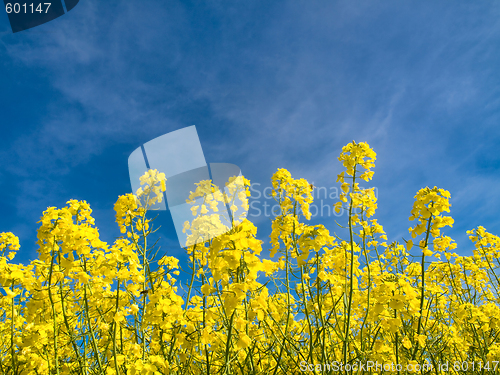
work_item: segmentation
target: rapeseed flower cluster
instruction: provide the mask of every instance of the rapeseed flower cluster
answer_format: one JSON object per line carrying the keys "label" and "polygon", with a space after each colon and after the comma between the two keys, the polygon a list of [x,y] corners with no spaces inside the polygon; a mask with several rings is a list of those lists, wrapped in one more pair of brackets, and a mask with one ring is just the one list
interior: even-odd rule
{"label": "rapeseed flower cluster", "polygon": [[[222,192],[209,181],[197,183],[187,202],[192,204],[193,220],[184,224],[189,265],[180,265],[176,257],[160,256],[151,235],[157,230],[147,212],[162,199],[166,188],[165,176],[151,169],[141,179],[142,187],[135,194],[121,195],[115,205],[116,221],[123,236],[110,245],[101,240],[88,203],[71,199],[61,210],[51,206],[43,213],[38,231],[38,258],[27,265],[11,263],[19,249],[19,239],[11,233],[0,233],[0,374],[148,374],[301,374],[305,364],[341,362],[347,364],[374,362],[401,365],[429,363],[435,367],[423,373],[444,373],[438,363],[488,363],[491,370],[500,358],[500,321],[499,294],[500,238],[479,227],[468,232],[474,247],[473,256],[457,256],[455,242],[441,232],[452,224],[449,192],[436,187],[421,189],[416,195],[410,218],[414,225],[409,228],[411,239],[389,243],[384,229],[373,217],[378,205],[373,189],[360,189],[358,180],[371,181],[377,154],[364,142],[345,145],[339,158],[345,169],[337,178],[343,190],[335,209],[346,208],[345,239],[329,231],[324,225],[309,225],[313,186],[303,179],[294,179],[286,169],[279,169],[272,178],[273,196],[282,209],[273,221],[269,244],[271,260],[261,256],[264,243],[257,238],[257,229],[246,217],[250,182],[242,177],[232,177]],[[220,215],[221,204],[230,208],[231,217]],[[463,367],[449,366],[446,372],[465,373]],[[181,282],[179,273],[190,269],[186,282]],[[310,367],[314,373],[334,373]]]}

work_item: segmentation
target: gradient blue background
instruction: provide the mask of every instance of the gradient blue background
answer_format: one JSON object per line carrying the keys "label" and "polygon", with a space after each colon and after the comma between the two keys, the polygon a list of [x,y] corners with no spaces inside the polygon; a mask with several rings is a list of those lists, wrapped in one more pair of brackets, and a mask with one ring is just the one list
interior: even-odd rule
{"label": "gradient blue background", "polygon": [[[12,231],[21,238],[22,250],[15,260],[25,262],[36,257],[36,223],[47,206],[61,207],[71,198],[89,201],[103,239],[110,242],[120,234],[114,221],[113,205],[119,195],[131,192],[126,159],[137,146],[161,135],[189,125],[196,124],[207,162],[235,163],[249,179],[268,187],[271,175],[280,167],[289,169],[294,177],[304,177],[318,186],[335,186],[336,174],[342,170],[337,158],[342,146],[353,140],[368,142],[378,154],[373,185],[379,189],[379,207],[376,216],[388,233],[389,241],[408,238],[409,214],[415,193],[422,187],[435,185],[450,190],[455,227],[445,232],[457,240],[460,254],[470,254],[471,245],[464,231],[483,224],[492,233],[500,234],[498,211],[500,207],[500,111],[500,2],[339,1],[149,1],[145,2],[83,0],[71,12],[47,24],[12,35],[6,13],[0,12],[0,231]],[[182,256],[169,214],[162,214],[162,249],[171,255]],[[264,241],[269,234],[269,217],[253,218]],[[335,229],[334,216],[315,220]]]}

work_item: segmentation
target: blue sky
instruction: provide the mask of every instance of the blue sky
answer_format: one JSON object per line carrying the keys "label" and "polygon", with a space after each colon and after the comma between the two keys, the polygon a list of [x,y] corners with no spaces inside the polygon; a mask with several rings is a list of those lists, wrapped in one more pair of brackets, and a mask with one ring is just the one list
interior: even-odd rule
{"label": "blue sky", "polygon": [[[119,195],[131,192],[126,159],[139,145],[168,132],[195,124],[208,162],[236,163],[247,177],[265,188],[276,168],[288,168],[294,177],[304,177],[318,186],[332,187],[341,168],[337,158],[342,146],[353,140],[368,142],[378,154],[373,185],[378,188],[379,206],[376,217],[394,241],[408,236],[409,216],[414,194],[422,187],[436,185],[450,191],[455,227],[445,232],[457,240],[461,254],[470,254],[470,245],[464,231],[480,225],[499,235],[500,139],[500,2],[335,1],[150,1],[146,2],[82,0],[70,13],[41,26],[12,35],[5,12],[0,18],[0,128],[0,231],[11,231],[20,237],[22,249],[16,260],[23,262],[36,258],[36,223],[47,206],[63,206],[68,199],[85,199],[90,203],[103,239],[111,242],[119,233],[114,222],[113,205]],[[162,214],[164,248],[172,255],[182,255],[168,214]],[[269,235],[269,218],[254,217],[262,240]],[[335,230],[334,216],[314,219]]]}

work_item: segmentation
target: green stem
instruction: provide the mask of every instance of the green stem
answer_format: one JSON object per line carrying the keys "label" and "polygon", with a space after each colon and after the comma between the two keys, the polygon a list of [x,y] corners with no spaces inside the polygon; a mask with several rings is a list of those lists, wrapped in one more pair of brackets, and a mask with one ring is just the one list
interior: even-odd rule
{"label": "green stem", "polygon": [[[118,324],[115,320],[113,330],[113,351],[114,363],[115,371],[117,375],[120,375],[119,366],[118,367],[117,356],[117,345],[116,341],[117,331],[117,324]],[[120,285],[120,281],[118,278],[117,285],[117,292],[115,310],[115,314],[117,314],[119,309],[119,297]]]}
{"label": "green stem", "polygon": [[[352,217],[353,201],[352,196],[350,200],[349,213],[349,225],[350,243],[351,257],[350,261],[349,282],[349,294],[347,310],[347,319],[345,327],[343,349],[343,355],[344,365],[348,363],[347,359],[348,357],[348,345],[350,329],[351,310],[352,306],[353,292],[353,284],[354,262],[354,247],[353,230]],[[353,192],[355,182],[356,168],[354,168],[352,180],[351,192]]]}
{"label": "green stem", "polygon": [[229,354],[231,345],[232,337],[232,332],[234,317],[236,310],[237,309],[234,309],[231,315],[229,325],[227,338],[225,352],[225,362],[224,360],[225,365],[225,369],[224,373],[226,374],[230,374],[230,368],[231,370],[229,359]]}
{"label": "green stem", "polygon": [[[14,298],[12,298],[11,317],[11,355],[12,367],[15,375],[17,375],[17,367],[15,359],[16,358],[15,354],[14,337],[14,332],[15,324],[14,326],[15,310],[15,302]],[[12,283],[11,292],[14,293],[14,281],[12,281]]]}
{"label": "green stem", "polygon": [[[424,251],[427,246],[430,232],[430,228],[432,220],[432,213],[429,218],[426,233],[426,237],[424,243],[423,250],[421,258],[421,294],[420,303],[418,324],[417,333],[417,340],[421,332],[422,320],[422,315],[424,302],[425,284],[425,253]],[[412,356],[412,360],[415,360],[418,349],[418,345],[415,345],[415,349],[413,351]]]}
{"label": "green stem", "polygon": [[55,302],[52,295],[52,279],[54,263],[54,245],[51,252],[51,262],[49,274],[48,287],[48,294],[51,305],[53,320],[54,344],[55,367],[57,375],[61,374],[60,373],[59,369],[58,346],[58,341],[57,324],[56,315]]}
{"label": "green stem", "polygon": [[[193,265],[190,283],[186,299],[186,303],[184,307],[186,313],[187,309],[189,302],[192,289],[193,286],[196,273],[196,257],[195,259],[196,243],[193,247],[192,254],[192,263]],[[176,334],[174,334],[170,349],[168,358],[168,362],[170,362],[172,357],[173,350],[177,339]],[[177,331],[177,335],[181,331],[182,327],[180,325]]]}
{"label": "green stem", "polygon": [[[289,260],[289,252],[287,247],[285,243],[285,261],[286,279],[287,301],[287,308],[288,306],[287,313],[286,322],[283,341],[280,350],[275,369],[274,370],[273,375],[276,375],[278,370],[285,346],[290,320],[290,310],[291,306],[290,293],[290,284],[289,267],[290,269]],[[295,232],[295,223],[294,221],[292,233],[292,238],[294,238]],[[296,213],[297,201],[294,204],[294,217],[296,217]]]}
{"label": "green stem", "polygon": [[[101,359],[99,355],[97,343],[96,344],[94,332],[89,312],[90,310],[88,302],[87,290],[87,286],[88,285],[84,284],[84,292],[85,316],[89,327],[90,335],[90,340],[94,351],[94,355],[96,359],[99,369],[100,372],[103,372],[102,366]],[[84,258],[84,271],[87,272],[86,261]]]}
{"label": "green stem", "polygon": [[[81,373],[83,374],[84,368],[82,361],[81,354],[75,339],[73,330],[70,326],[66,310],[66,306],[64,302],[63,287],[62,283],[59,283],[59,293],[61,300],[61,304],[63,317],[66,328],[72,344],[74,353],[80,366]],[[60,265],[61,256],[60,252],[58,252],[58,259]]]}

